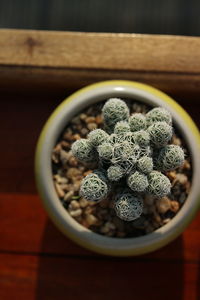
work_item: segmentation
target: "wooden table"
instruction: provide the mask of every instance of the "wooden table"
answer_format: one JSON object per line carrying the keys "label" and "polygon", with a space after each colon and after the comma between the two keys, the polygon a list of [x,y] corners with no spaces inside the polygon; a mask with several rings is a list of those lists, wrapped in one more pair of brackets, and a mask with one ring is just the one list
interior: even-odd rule
{"label": "wooden table", "polygon": [[0,30],[0,89],[1,93],[0,126],[1,145],[0,150],[1,163],[0,176],[0,300],[29,299],[66,299],[70,300],[87,299],[132,299],[136,300],[179,299],[189,300],[200,299],[200,216],[199,214],[185,232],[171,244],[156,252],[144,256],[129,258],[116,258],[101,256],[82,249],[61,234],[52,224],[42,206],[35,187],[33,165],[35,146],[40,130],[51,112],[72,91],[92,82],[107,79],[124,79],[137,80],[151,84],[169,93],[188,111],[200,127],[199,109],[200,75],[200,39],[184,37],[70,33],[5,30]]}

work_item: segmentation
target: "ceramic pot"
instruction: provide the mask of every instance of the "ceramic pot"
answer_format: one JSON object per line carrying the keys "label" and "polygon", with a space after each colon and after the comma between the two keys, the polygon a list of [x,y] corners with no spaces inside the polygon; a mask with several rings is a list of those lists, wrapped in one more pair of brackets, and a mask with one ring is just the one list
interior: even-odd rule
{"label": "ceramic pot", "polygon": [[[45,208],[55,225],[68,237],[80,245],[86,248],[99,253],[116,256],[125,256],[138,255],[150,252],[159,248],[167,244],[181,234],[194,217],[200,206],[200,186],[199,182],[200,174],[200,136],[199,131],[188,114],[171,98],[162,92],[150,86],[136,82],[118,81],[108,81],[102,82],[88,86],[76,92],[63,101],[55,110],[46,123],[41,133],[37,146],[35,160],[35,171],[38,190]],[[71,217],[63,206],[56,193],[54,186],[52,177],[51,156],[52,150],[56,142],[62,131],[70,120],[88,106],[112,97],[125,98],[136,100],[151,106],[162,106],[171,112],[174,124],[184,138],[192,158],[193,173],[191,191],[183,206],[174,218],[167,224],[149,234],[140,237],[132,238],[116,238],[104,236],[93,232],[79,224]]]}

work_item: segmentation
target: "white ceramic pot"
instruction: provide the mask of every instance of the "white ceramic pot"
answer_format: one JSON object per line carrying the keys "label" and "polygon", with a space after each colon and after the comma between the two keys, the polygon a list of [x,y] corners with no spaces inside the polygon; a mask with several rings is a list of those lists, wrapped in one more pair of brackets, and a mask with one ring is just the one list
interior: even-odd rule
{"label": "white ceramic pot", "polygon": [[[62,102],[53,113],[48,120],[43,129],[37,145],[35,161],[35,171],[38,190],[46,210],[54,223],[64,234],[80,245],[84,247],[99,253],[116,256],[126,256],[137,255],[147,253],[157,249],[167,244],[179,235],[193,219],[200,206],[200,186],[199,182],[200,174],[200,135],[197,128],[187,113],[171,98],[162,92],[150,86],[135,82],[127,81],[107,81],[91,85],[76,92]],[[171,112],[173,118],[173,122],[184,138],[192,157],[193,174],[191,191],[183,206],[174,218],[167,224],[153,232],[144,236],[133,238],[118,238],[108,237],[95,233],[79,224],[71,217],[63,206],[57,195],[53,184],[51,162],[51,154],[58,138],[64,128],[71,119],[89,105],[112,97],[127,98],[143,102],[152,106],[160,106],[164,107]]]}

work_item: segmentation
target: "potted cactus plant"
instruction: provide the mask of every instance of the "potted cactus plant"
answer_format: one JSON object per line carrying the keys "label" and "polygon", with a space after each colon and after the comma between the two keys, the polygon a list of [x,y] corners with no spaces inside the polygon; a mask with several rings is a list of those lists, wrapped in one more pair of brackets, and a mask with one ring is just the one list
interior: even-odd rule
{"label": "potted cactus plant", "polygon": [[199,196],[200,192],[198,183],[199,143],[199,134],[198,130],[185,111],[168,96],[153,88],[139,83],[120,81],[111,81],[93,85],[79,91],[62,103],[49,119],[39,139],[36,155],[36,177],[39,190],[46,208],[56,225],[68,236],[85,247],[101,253],[112,255],[133,255],[147,253],[164,245],[181,233],[193,217],[199,206]]}
{"label": "potted cactus plant", "polygon": [[[117,216],[125,221],[132,221],[140,217],[142,213],[143,203],[142,198],[149,195],[159,198],[166,196],[170,193],[171,184],[169,179],[163,172],[171,171],[181,166],[184,162],[184,151],[179,145],[170,145],[169,142],[172,138],[173,131],[171,114],[165,109],[161,107],[157,107],[150,110],[146,115],[141,113],[135,113],[130,116],[129,109],[125,102],[117,98],[112,98],[107,101],[103,107],[102,112],[105,130],[101,129],[94,129],[88,135],[88,139],[79,139],[72,144],[72,153],[78,160],[86,164],[90,163],[95,160],[98,162],[98,169],[95,169],[93,173],[88,174],[83,180],[80,187],[80,195],[90,201],[97,202],[103,200],[108,197],[111,192],[114,197],[113,205]],[[118,188],[115,193],[117,183]]]}

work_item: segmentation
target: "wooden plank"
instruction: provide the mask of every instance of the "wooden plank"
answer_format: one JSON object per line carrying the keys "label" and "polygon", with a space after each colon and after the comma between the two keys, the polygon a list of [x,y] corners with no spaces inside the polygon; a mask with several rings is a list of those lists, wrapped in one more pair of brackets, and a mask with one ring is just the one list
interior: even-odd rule
{"label": "wooden plank", "polygon": [[[13,65],[43,67],[77,68],[84,69],[91,68],[117,70],[159,71],[166,72],[194,73],[198,74],[200,71],[200,54],[198,50],[200,46],[200,39],[196,37],[170,36],[154,35],[120,34],[94,33],[61,32],[43,31],[8,30],[2,29],[0,32],[1,37],[0,42],[0,64],[5,65]],[[190,51],[187,50],[190,45]]]}
{"label": "wooden plank", "polygon": [[33,90],[35,86],[43,88],[48,87],[54,89],[62,90],[67,87],[79,87],[92,82],[108,79],[124,79],[135,80],[149,83],[168,91],[191,91],[196,92],[200,90],[200,56],[199,52],[200,42],[200,38],[194,37],[151,35],[127,34],[89,33],[35,31],[29,30],[8,30],[2,29],[0,32],[0,77],[1,87],[9,86],[11,84],[19,88],[26,85]]}
{"label": "wooden plank", "polygon": [[132,298],[153,300],[162,298],[164,300],[172,299],[183,300],[194,300],[199,299],[200,294],[199,283],[199,270],[198,265],[192,263],[166,262],[146,262],[133,258],[126,259],[90,258],[71,258],[22,255],[0,254],[0,297],[2,300],[13,299],[49,299],[47,300],[56,299],[91,299],[95,298],[96,300],[105,299],[128,299]]}

